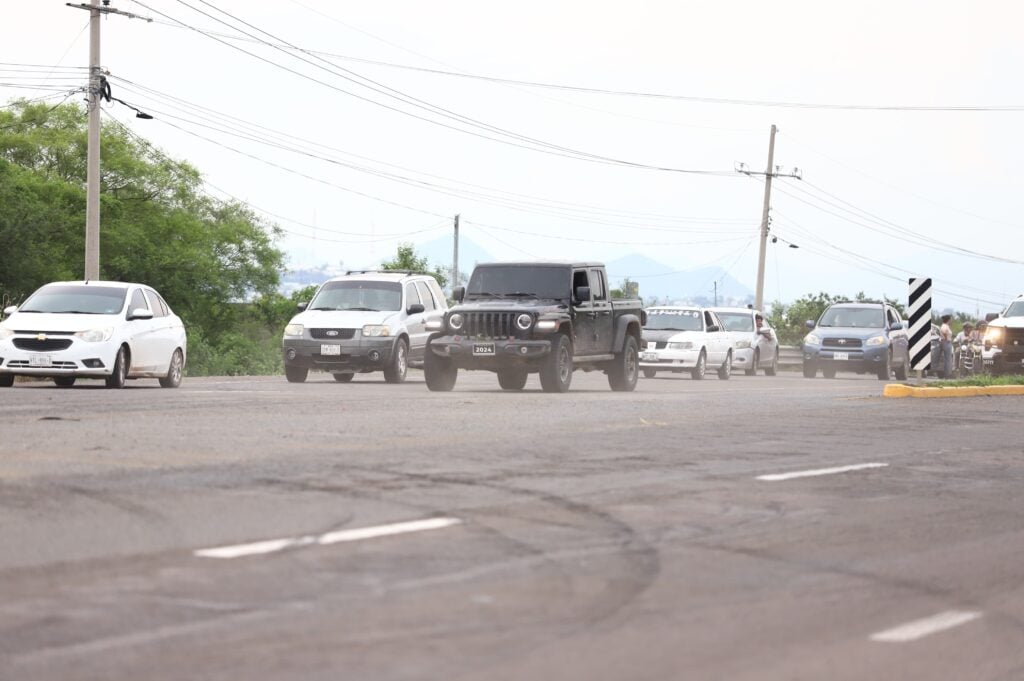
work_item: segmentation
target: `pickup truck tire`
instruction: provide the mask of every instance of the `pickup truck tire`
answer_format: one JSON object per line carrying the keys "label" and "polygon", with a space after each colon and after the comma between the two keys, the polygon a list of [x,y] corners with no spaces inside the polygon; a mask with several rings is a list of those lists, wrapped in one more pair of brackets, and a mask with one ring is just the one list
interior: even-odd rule
{"label": "pickup truck tire", "polygon": [[305,381],[308,375],[308,368],[285,366],[285,373],[287,381],[291,383],[301,383]]}
{"label": "pickup truck tire", "polygon": [[430,391],[451,391],[456,383],[458,368],[448,359],[437,357],[428,346],[423,368],[426,385]]}
{"label": "pickup truck tire", "polygon": [[732,353],[729,351],[724,362],[717,371],[718,376],[720,380],[727,380],[731,377],[732,367]]}
{"label": "pickup truck tire", "polygon": [[556,392],[563,393],[568,391],[572,381],[573,368],[572,347],[568,337],[563,334],[557,334],[552,341],[551,353],[544,359],[539,372],[542,390],[546,392]]}
{"label": "pickup truck tire", "polygon": [[527,382],[528,374],[527,369],[505,369],[497,371],[498,380],[500,387],[504,390],[511,390],[515,391],[522,390]]}
{"label": "pickup truck tire", "polygon": [[766,376],[775,376],[777,372],[779,360],[779,353],[778,349],[776,349],[773,361],[770,367],[765,367],[764,372]]}
{"label": "pickup truck tire", "polygon": [[693,380],[702,380],[706,373],[706,353],[704,349],[701,349],[696,366],[691,371],[691,376]]}
{"label": "pickup truck tire", "polygon": [[608,380],[611,390],[628,392],[635,389],[639,375],[639,363],[638,344],[635,336],[626,334],[624,346],[621,352],[617,354],[608,372]]}
{"label": "pickup truck tire", "polygon": [[388,364],[384,369],[385,383],[396,384],[403,383],[406,378],[408,363],[408,343],[403,337],[396,342],[391,359]]}
{"label": "pickup truck tire", "polygon": [[880,380],[887,381],[890,379],[891,373],[892,358],[891,353],[887,353],[883,364],[878,368],[877,377]]}
{"label": "pickup truck tire", "polygon": [[750,376],[755,376],[759,367],[759,358],[760,360],[759,350],[755,350],[753,357],[751,368],[745,369],[745,375]]}
{"label": "pickup truck tire", "polygon": [[654,378],[657,374],[657,370],[652,368],[644,368],[643,373],[644,377],[649,379]]}

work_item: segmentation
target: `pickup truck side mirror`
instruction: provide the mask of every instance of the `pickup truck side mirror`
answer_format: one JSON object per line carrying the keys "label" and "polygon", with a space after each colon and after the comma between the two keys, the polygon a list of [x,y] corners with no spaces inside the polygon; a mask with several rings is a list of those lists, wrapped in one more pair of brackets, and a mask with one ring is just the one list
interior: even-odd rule
{"label": "pickup truck side mirror", "polygon": [[416,303],[409,306],[406,311],[408,315],[412,315],[422,313],[426,310],[423,304]]}
{"label": "pickup truck side mirror", "polygon": [[455,286],[452,291],[454,301],[461,303],[465,296],[465,287],[461,286]]}
{"label": "pickup truck side mirror", "polygon": [[297,310],[301,312],[302,311],[306,310],[307,306],[308,306],[308,302],[298,302],[296,306]]}
{"label": "pickup truck side mirror", "polygon": [[815,322],[812,320],[807,320],[805,323],[806,328],[810,329],[814,329],[815,327]]}
{"label": "pickup truck side mirror", "polygon": [[574,301],[576,304],[585,303],[590,301],[590,286],[580,286],[575,288],[574,295]]}

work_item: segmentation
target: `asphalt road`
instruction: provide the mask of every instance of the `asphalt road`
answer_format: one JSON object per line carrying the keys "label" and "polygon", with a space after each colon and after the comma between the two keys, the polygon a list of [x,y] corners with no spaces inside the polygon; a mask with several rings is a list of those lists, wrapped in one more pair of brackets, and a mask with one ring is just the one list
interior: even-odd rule
{"label": "asphalt road", "polygon": [[806,380],[796,376],[691,379],[675,375],[642,381],[634,394],[611,393],[602,374],[578,374],[568,395],[543,394],[534,376],[522,394],[502,393],[493,375],[463,373],[452,393],[429,393],[415,371],[404,386],[387,385],[375,374],[346,385],[315,375],[305,384],[287,384],[283,377],[187,379],[180,390],[160,390],[154,381],[133,382],[123,391],[26,383],[0,393],[0,680],[506,679],[656,680],[928,679],[1010,680],[1024,678],[1024,453],[1020,424],[1024,397],[886,401],[875,377]]}

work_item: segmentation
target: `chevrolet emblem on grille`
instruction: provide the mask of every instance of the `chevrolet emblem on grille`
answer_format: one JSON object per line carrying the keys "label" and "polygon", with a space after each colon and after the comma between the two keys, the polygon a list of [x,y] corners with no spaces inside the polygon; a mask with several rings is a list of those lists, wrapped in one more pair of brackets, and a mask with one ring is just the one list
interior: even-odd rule
{"label": "chevrolet emblem on grille", "polygon": [[44,334],[38,334],[36,338],[39,341],[45,341],[48,337]]}

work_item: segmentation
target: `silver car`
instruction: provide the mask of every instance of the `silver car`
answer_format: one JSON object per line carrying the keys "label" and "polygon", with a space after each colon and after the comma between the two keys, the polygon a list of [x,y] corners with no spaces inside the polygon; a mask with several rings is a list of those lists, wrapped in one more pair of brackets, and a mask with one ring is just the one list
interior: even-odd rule
{"label": "silver car", "polygon": [[752,376],[762,369],[767,377],[776,375],[779,359],[779,350],[777,336],[761,312],[750,308],[742,308],[721,307],[713,309],[732,339],[733,351],[733,367],[738,370],[742,369],[747,376]]}
{"label": "silver car", "polygon": [[310,302],[299,305],[300,311],[285,328],[282,342],[286,377],[289,382],[304,382],[311,369],[331,373],[337,382],[350,382],[355,374],[382,371],[387,383],[404,383],[408,366],[422,365],[428,336],[427,325],[429,321],[442,319],[447,309],[447,302],[435,278],[429,275],[402,271],[350,271],[346,275],[334,278],[321,285]]}

